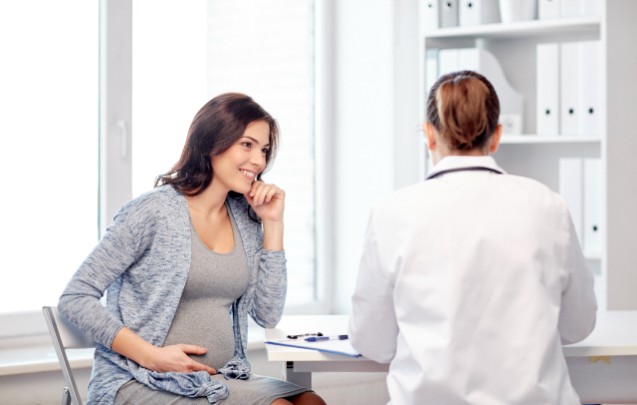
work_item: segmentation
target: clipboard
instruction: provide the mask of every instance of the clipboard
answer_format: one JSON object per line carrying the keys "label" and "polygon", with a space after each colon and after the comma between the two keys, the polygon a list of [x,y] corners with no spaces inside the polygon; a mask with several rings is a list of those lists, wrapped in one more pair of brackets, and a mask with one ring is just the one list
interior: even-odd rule
{"label": "clipboard", "polygon": [[361,357],[363,356],[353,348],[348,340],[337,340],[333,339],[329,340],[313,342],[308,342],[301,339],[286,339],[282,340],[268,340],[264,343],[275,345],[291,347],[312,350],[333,354],[343,355],[356,358]]}

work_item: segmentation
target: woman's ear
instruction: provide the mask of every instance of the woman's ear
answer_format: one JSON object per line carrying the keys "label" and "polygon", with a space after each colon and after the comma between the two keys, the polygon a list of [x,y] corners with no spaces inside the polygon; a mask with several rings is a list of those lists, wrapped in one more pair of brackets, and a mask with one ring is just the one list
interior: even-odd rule
{"label": "woman's ear", "polygon": [[432,123],[430,122],[425,122],[423,125],[424,132],[426,137],[428,150],[433,151],[437,148],[437,143],[435,131],[436,131]]}
{"label": "woman's ear", "polygon": [[501,124],[498,124],[490,140],[489,147],[489,154],[493,154],[497,152],[500,142],[503,128]]}

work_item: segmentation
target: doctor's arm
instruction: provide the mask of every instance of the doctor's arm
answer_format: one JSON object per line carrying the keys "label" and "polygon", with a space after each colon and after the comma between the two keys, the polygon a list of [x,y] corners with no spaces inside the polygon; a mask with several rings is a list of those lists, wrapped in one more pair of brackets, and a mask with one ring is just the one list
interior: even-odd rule
{"label": "doctor's arm", "polygon": [[566,272],[564,285],[562,291],[562,297],[559,320],[559,330],[562,343],[567,344],[579,342],[588,336],[593,330],[595,326],[597,305],[594,289],[594,277],[586,265],[586,260],[583,255],[574,227],[569,216],[569,237],[566,255]]}
{"label": "doctor's arm", "polygon": [[367,358],[382,363],[389,363],[393,358],[396,351],[396,339],[398,331],[398,327],[395,315],[393,297],[393,283],[388,270],[382,266],[377,238],[373,223],[373,217],[369,222],[359,269],[358,277],[352,299],[352,311],[349,324],[349,335],[352,346]]}

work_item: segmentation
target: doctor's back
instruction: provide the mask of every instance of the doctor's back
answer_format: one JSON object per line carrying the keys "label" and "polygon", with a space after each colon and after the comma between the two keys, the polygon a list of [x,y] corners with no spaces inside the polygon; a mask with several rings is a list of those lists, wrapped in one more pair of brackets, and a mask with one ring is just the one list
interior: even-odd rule
{"label": "doctor's back", "polygon": [[571,384],[561,345],[582,340],[592,331],[595,321],[596,303],[593,291],[593,276],[588,272],[564,199],[542,184],[527,178],[506,174],[488,154],[496,152],[501,131],[497,123],[499,105],[496,94],[488,80],[477,73],[465,71],[443,76],[433,87],[429,97],[426,132],[434,169],[425,181],[398,191],[375,207],[370,216],[353,303],[350,325],[352,344],[365,356],[376,361],[391,362],[387,382],[392,404],[482,404],[486,405],[541,404],[579,404],[579,399]]}

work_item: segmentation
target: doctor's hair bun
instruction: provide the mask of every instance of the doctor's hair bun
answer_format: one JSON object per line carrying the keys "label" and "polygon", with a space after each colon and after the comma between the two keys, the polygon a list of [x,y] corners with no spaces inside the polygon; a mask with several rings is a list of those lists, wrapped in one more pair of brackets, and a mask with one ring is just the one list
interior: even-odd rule
{"label": "doctor's hair bun", "polygon": [[427,120],[431,122],[450,148],[456,150],[470,150],[476,148],[483,148],[497,127],[500,110],[498,97],[492,85],[484,76],[472,71],[460,71],[443,75],[432,87],[428,96],[427,109]]}

